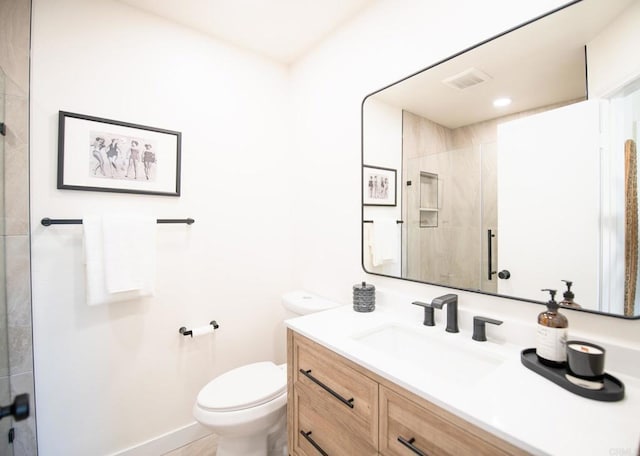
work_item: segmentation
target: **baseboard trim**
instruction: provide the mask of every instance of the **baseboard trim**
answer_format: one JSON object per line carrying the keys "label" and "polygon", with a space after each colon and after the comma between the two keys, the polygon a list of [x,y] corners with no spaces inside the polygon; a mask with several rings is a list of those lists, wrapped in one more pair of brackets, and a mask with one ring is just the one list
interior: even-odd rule
{"label": "baseboard trim", "polygon": [[211,430],[208,429],[196,422],[169,432],[129,448],[113,453],[108,456],[158,456],[176,449],[207,436],[211,434]]}

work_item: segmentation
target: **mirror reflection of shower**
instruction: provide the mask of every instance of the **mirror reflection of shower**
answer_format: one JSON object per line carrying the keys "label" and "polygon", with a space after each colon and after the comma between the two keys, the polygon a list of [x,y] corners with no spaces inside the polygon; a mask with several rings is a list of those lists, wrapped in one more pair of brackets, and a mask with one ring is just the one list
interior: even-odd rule
{"label": "mirror reflection of shower", "polygon": [[[496,143],[488,143],[440,151],[437,147],[415,151],[404,149],[405,159],[403,172],[407,181],[420,183],[416,185],[404,186],[403,203],[407,245],[405,271],[406,277],[415,280],[447,284],[454,287],[478,289],[496,292],[496,278],[487,281],[488,253],[484,233],[489,229],[496,230],[497,219],[496,172]],[[405,112],[405,122],[415,115]],[[493,255],[496,259],[497,250],[494,243]]]}
{"label": "mirror reflection of shower", "polygon": [[[585,0],[439,63],[367,96],[363,104],[363,164],[400,169],[398,208],[375,208],[363,202],[363,221],[386,218],[404,220],[397,243],[399,262],[376,267],[369,261],[369,225],[363,225],[363,266],[367,272],[539,302],[541,286],[564,290],[563,280],[572,281],[576,300],[583,309],[621,316],[640,316],[637,287],[640,273],[637,233],[637,147],[640,116],[640,71],[633,45],[640,33],[629,17],[640,18],[640,2],[633,0]],[[514,100],[509,106],[497,107],[490,102],[505,95]]]}

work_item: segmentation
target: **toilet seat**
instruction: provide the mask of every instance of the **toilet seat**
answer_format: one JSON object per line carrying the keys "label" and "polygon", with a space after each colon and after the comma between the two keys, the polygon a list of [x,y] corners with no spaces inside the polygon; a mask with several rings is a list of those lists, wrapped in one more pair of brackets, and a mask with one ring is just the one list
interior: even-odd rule
{"label": "toilet seat", "polygon": [[228,412],[242,410],[262,405],[280,396],[286,392],[287,382],[287,370],[277,366],[272,362],[258,362],[251,364],[245,365],[229,371],[215,378],[204,387],[197,396],[197,406],[207,410],[217,412]]}

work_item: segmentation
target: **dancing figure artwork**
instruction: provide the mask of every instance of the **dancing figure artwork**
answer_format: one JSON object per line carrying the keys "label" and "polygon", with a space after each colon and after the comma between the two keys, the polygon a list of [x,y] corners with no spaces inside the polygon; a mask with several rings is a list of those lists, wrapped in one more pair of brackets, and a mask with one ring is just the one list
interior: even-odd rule
{"label": "dancing figure artwork", "polygon": [[154,141],[143,138],[134,138],[102,132],[90,132],[89,148],[90,176],[99,178],[140,181],[154,181],[157,174],[157,161]]}

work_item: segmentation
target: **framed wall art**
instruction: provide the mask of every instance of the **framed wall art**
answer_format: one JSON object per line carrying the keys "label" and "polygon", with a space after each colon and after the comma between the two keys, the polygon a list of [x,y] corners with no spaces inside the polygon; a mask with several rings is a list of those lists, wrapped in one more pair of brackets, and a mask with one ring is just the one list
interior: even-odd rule
{"label": "framed wall art", "polygon": [[397,171],[393,169],[367,165],[363,165],[363,204],[366,206],[396,206],[396,177]]}
{"label": "framed wall art", "polygon": [[59,111],[58,162],[57,188],[61,189],[146,194],[170,196],[180,196],[181,136],[179,132],[68,112]]}

